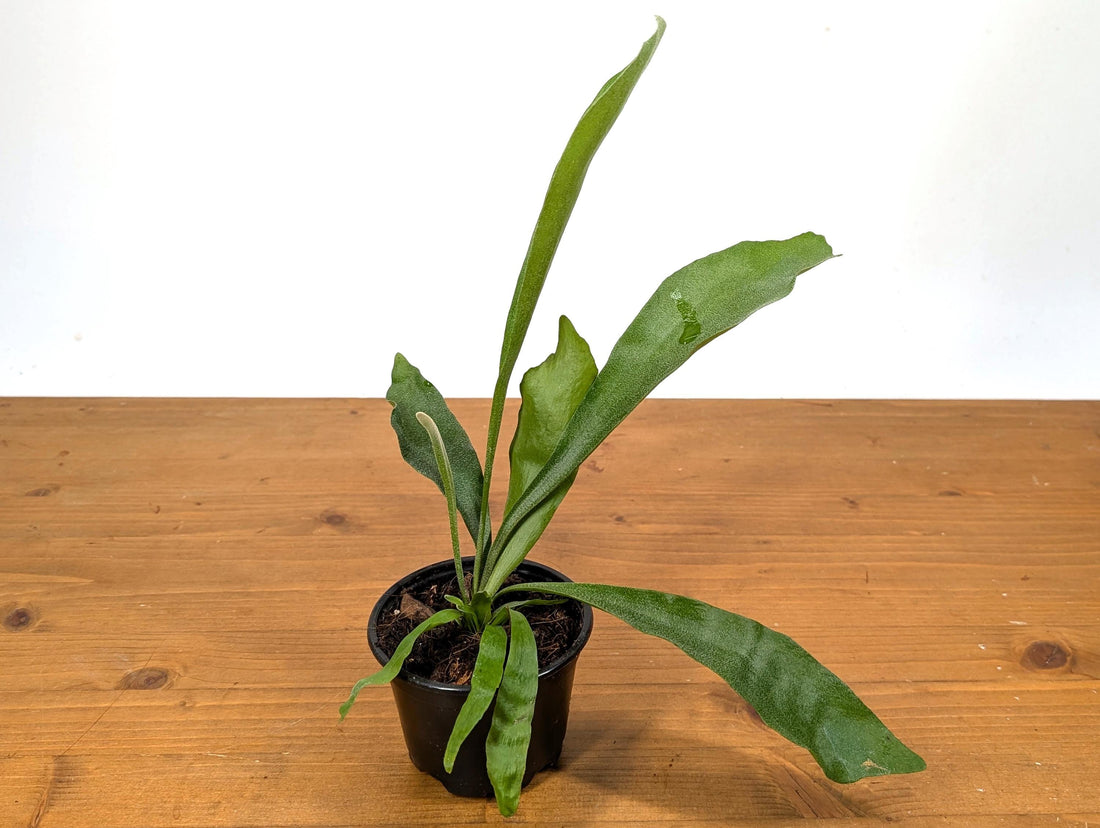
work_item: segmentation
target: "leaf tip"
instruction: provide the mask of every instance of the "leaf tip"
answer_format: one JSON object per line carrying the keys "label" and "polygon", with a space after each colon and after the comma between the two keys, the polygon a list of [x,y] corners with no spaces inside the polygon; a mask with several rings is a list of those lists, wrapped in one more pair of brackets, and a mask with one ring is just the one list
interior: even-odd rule
{"label": "leaf tip", "polygon": [[878,750],[861,762],[854,758],[849,761],[837,759],[831,762],[823,762],[815,753],[815,757],[825,772],[827,777],[836,782],[848,784],[871,777],[906,774],[924,771],[927,767],[925,761],[907,746],[891,734],[891,738]]}
{"label": "leaf tip", "polygon": [[407,380],[411,377],[418,373],[416,368],[399,352],[395,353],[393,365],[391,371],[391,383],[396,385]]}

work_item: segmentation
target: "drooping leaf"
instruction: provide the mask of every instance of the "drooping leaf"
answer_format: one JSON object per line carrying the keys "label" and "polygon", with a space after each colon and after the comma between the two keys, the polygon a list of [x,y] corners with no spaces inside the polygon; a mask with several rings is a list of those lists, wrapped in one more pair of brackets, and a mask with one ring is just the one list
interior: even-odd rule
{"label": "drooping leaf", "polygon": [[509,650],[504,672],[498,691],[486,747],[487,772],[494,789],[500,814],[511,817],[516,811],[526,767],[526,759],[531,737],[532,720],[538,684],[538,663],[535,639],[529,624],[522,614],[514,610],[509,610],[511,632]]}
{"label": "drooping leaf", "polygon": [[415,416],[430,438],[447,505],[457,583],[466,602],[471,599],[465,582],[457,524],[457,514],[453,472],[446,448],[437,425],[427,413],[418,410]]}
{"label": "drooping leaf", "polygon": [[[588,345],[565,316],[560,316],[557,349],[542,363],[526,372],[520,385],[521,401],[516,431],[510,449],[509,505],[520,496],[552,454],[565,427],[597,374],[597,368]],[[575,473],[566,478],[528,517],[515,533],[497,560],[489,557],[484,589],[492,595],[529,552],[550,521],[575,478]]]}
{"label": "drooping leaf", "polygon": [[752,620],[690,598],[648,590],[593,584],[565,583],[523,584],[523,590],[570,597],[611,613],[641,631],[668,640],[727,681],[759,714],[764,722],[791,741],[808,749],[830,780],[846,783],[870,776],[923,771],[926,763],[895,736],[839,678],[788,637]]}
{"label": "drooping leaf", "polygon": [[502,626],[491,625],[482,630],[479,650],[471,680],[470,689],[456,720],[449,738],[444,757],[444,768],[448,773],[452,772],[459,749],[469,734],[481,720],[492,702],[502,679],[507,648],[507,634]]}
{"label": "drooping leaf", "polygon": [[834,256],[824,237],[808,233],[783,241],[744,242],[691,263],[664,280],[623,333],[568,424],[552,456],[505,517],[493,546],[502,550],[526,516],[571,475],[625,417],[664,379],[711,339],[736,326],[755,311],[789,294],[798,275]]}
{"label": "drooping leaf", "polygon": [[574,130],[554,171],[521,268],[506,322],[498,374],[489,421],[485,463],[486,467],[481,506],[485,514],[477,545],[480,550],[488,545],[488,499],[494,459],[508,385],[539,296],[566,225],[576,202],[591,161],[625,105],[628,98],[648,64],[665,30],[665,22],[658,16],[656,33],[644,43],[635,59],[605,84],[585,111]]}
{"label": "drooping leaf", "polygon": [[405,660],[411,652],[416,641],[422,634],[436,627],[459,620],[463,617],[458,609],[442,609],[426,619],[403,638],[395,650],[389,661],[379,670],[373,674],[358,681],[354,686],[348,698],[340,708],[341,720],[345,717],[362,689],[367,686],[386,684],[398,675]]}
{"label": "drooping leaf", "polygon": [[467,434],[459,423],[434,385],[423,377],[419,370],[398,353],[395,357],[387,400],[393,405],[391,424],[397,436],[402,456],[414,469],[435,482],[443,492],[443,483],[430,437],[416,418],[417,412],[425,412],[436,424],[453,468],[456,505],[472,537],[476,537],[481,505],[482,471],[480,462]]}

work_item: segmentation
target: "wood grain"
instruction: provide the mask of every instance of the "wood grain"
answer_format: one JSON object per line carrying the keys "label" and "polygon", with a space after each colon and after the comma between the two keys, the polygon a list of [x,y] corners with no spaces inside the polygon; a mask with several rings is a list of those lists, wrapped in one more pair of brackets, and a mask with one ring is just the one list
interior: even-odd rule
{"label": "wood grain", "polygon": [[[533,825],[781,825],[826,816],[839,825],[897,820],[916,825],[1100,825],[1100,404],[1093,402],[910,402],[648,401],[590,458],[534,557],[579,579],[678,591],[748,615],[793,636],[850,684],[930,766],[926,773],[839,785],[827,781],[807,754],[768,731],[728,686],[672,648],[601,614],[579,667],[562,768],[540,775],[525,793],[516,822]],[[388,404],[378,400],[208,400],[0,399],[0,826],[311,826],[481,824],[502,822],[491,802],[452,798],[408,763],[388,690],[368,690],[343,724],[336,711],[354,680],[374,669],[363,631],[376,595],[410,569],[446,557],[450,545],[442,500],[433,486],[403,465],[388,427]],[[485,400],[453,404],[477,444],[484,440]]]}

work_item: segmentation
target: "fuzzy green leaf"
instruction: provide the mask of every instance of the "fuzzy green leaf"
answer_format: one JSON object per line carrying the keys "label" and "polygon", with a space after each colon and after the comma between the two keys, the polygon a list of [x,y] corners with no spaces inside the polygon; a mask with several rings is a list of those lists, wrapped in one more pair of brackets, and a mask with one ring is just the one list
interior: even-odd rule
{"label": "fuzzy green leaf", "polygon": [[354,686],[347,700],[340,708],[341,719],[345,717],[362,689],[367,686],[386,684],[398,675],[405,660],[410,654],[417,639],[424,633],[438,626],[460,620],[464,615],[457,609],[444,609],[435,613],[412,630],[398,645],[390,659],[382,668],[373,674],[358,681]]}
{"label": "fuzzy green leaf", "polygon": [[481,505],[481,491],[483,480],[481,464],[466,432],[450,410],[441,394],[426,378],[398,352],[395,357],[387,400],[393,405],[391,424],[397,436],[402,456],[414,469],[435,482],[441,491],[445,491],[431,439],[416,417],[417,412],[427,413],[437,426],[453,470],[456,505],[472,537],[476,537]]}
{"label": "fuzzy green leaf", "polygon": [[526,761],[531,735],[532,721],[538,683],[538,663],[535,639],[529,623],[522,614],[514,610],[509,610],[511,632],[509,650],[502,680],[498,690],[492,721],[486,743],[487,771],[495,792],[500,813],[505,816],[512,816],[516,811],[526,767]]}
{"label": "fuzzy green leaf", "polygon": [[791,741],[808,749],[830,779],[844,783],[875,775],[923,771],[926,763],[892,734],[870,709],[836,676],[790,638],[749,619],[696,600],[661,592],[595,584],[563,583],[523,584],[523,590],[570,597],[615,615],[641,631],[668,640],[724,679],[758,712],[764,722]]}
{"label": "fuzzy green leaf", "polygon": [[711,339],[736,326],[755,311],[786,296],[792,290],[797,276],[833,256],[832,250],[823,237],[808,233],[783,241],[744,242],[691,263],[666,279],[623,333],[566,428],[552,456],[505,517],[492,549],[503,549],[517,528],[535,508],[566,480],[628,414],[664,379]]}
{"label": "fuzzy green leaf", "polygon": [[[516,431],[510,449],[509,507],[528,486],[554,451],[565,427],[597,374],[597,368],[588,345],[565,316],[560,316],[557,349],[542,363],[526,372],[520,385],[521,401]],[[521,563],[549,523],[575,478],[575,473],[568,477],[528,517],[515,533],[497,561],[490,557],[486,565],[485,590],[493,595],[510,573]]]}
{"label": "fuzzy green leaf", "polygon": [[635,59],[605,84],[585,111],[574,130],[554,171],[521,268],[506,322],[497,380],[490,414],[486,452],[486,469],[481,508],[486,513],[478,543],[479,550],[488,545],[488,497],[494,459],[508,385],[537,302],[554,256],[580,192],[591,161],[625,105],[638,80],[648,64],[665,30],[665,22],[658,16],[656,33],[644,43]]}
{"label": "fuzzy green leaf", "polygon": [[502,679],[507,648],[507,635],[502,626],[491,625],[482,630],[479,650],[471,680],[470,690],[453,727],[444,755],[444,768],[448,773],[452,772],[459,749],[469,734],[481,720],[492,702]]}

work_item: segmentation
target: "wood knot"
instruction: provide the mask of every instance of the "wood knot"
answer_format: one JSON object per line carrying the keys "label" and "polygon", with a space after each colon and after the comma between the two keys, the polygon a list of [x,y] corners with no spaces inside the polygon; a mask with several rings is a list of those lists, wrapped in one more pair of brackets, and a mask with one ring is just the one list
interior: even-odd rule
{"label": "wood knot", "polygon": [[1036,641],[1027,646],[1021,660],[1022,665],[1030,669],[1047,670],[1055,670],[1068,666],[1072,654],[1061,644],[1051,641]]}
{"label": "wood knot", "polygon": [[31,628],[37,620],[35,612],[30,607],[16,607],[9,612],[4,619],[3,626],[8,630],[14,632],[20,632]]}
{"label": "wood knot", "polygon": [[56,493],[60,490],[60,486],[56,484],[51,484],[46,486],[33,489],[25,492],[25,496],[30,497],[46,497]]}
{"label": "wood knot", "polygon": [[128,673],[116,684],[116,689],[125,690],[153,690],[168,686],[173,675],[167,670],[162,668],[152,668],[146,667]]}
{"label": "wood knot", "polygon": [[320,527],[335,530],[341,533],[354,534],[359,533],[363,527],[357,522],[354,516],[336,509],[326,509],[315,518],[316,524]]}

